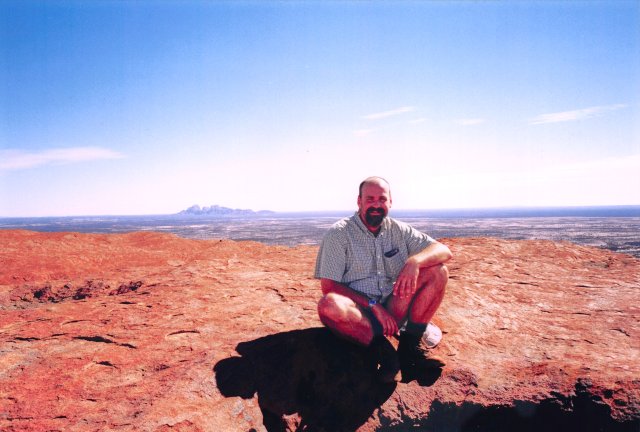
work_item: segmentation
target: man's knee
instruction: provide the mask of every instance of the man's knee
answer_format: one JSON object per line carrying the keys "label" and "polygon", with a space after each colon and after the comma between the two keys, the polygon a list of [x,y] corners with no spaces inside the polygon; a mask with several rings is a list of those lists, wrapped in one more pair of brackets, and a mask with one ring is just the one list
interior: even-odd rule
{"label": "man's knee", "polygon": [[331,317],[342,312],[347,305],[348,298],[338,294],[334,293],[328,293],[322,297],[318,303],[317,307],[318,313],[321,318],[326,317]]}
{"label": "man's knee", "polygon": [[439,280],[444,284],[442,285],[446,285],[449,279],[449,271],[447,266],[443,264],[441,264],[435,267],[437,267],[437,272]]}
{"label": "man's knee", "polygon": [[446,285],[449,280],[449,270],[446,265],[442,264],[438,264],[433,266],[420,269],[420,278],[423,283],[425,282],[434,281],[440,284]]}
{"label": "man's knee", "polygon": [[435,288],[444,291],[449,279],[449,272],[447,266],[443,264],[439,264],[431,267],[426,268],[421,270],[420,274],[421,284],[423,286],[429,284]]}

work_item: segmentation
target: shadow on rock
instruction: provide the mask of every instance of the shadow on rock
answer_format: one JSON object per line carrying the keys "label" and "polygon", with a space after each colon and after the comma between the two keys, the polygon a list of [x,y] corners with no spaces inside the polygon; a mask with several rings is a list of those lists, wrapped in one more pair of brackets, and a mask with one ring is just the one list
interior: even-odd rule
{"label": "shadow on rock", "polygon": [[368,419],[376,408],[385,402],[393,392],[396,384],[381,384],[376,379],[376,362],[366,348],[359,347],[336,337],[323,327],[280,333],[240,344],[235,348],[241,356],[221,360],[214,367],[218,389],[225,397],[238,396],[251,399],[256,392],[266,428],[270,431],[293,429],[337,431],[342,430],[354,430]]}
{"label": "shadow on rock", "polygon": [[429,387],[435,384],[435,383],[440,377],[442,373],[442,368],[440,367],[428,366],[424,367],[424,370],[420,370],[415,367],[406,367],[402,366],[402,383],[408,383],[415,380],[419,385],[425,387]]}

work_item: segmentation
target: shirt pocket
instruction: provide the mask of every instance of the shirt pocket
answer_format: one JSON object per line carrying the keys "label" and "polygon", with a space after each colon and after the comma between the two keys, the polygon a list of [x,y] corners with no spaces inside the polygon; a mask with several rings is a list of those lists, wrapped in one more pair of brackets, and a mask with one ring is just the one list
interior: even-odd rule
{"label": "shirt pocket", "polygon": [[386,274],[390,279],[395,280],[402,269],[406,261],[407,257],[406,250],[400,247],[389,247],[384,250],[384,256],[383,260]]}

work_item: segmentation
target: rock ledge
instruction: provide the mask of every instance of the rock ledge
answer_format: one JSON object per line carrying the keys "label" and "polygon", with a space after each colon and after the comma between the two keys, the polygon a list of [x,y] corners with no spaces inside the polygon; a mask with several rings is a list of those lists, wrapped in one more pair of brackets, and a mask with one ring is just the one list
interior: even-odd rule
{"label": "rock ledge", "polygon": [[454,252],[447,296],[435,320],[446,334],[438,350],[448,361],[441,373],[387,386],[376,384],[366,350],[337,339],[322,328],[314,312],[320,289],[311,277],[317,248],[305,246],[293,248],[224,240],[185,240],[169,234],[141,233],[110,235],[0,231],[0,431],[72,430],[77,431],[111,430],[115,431],[382,430],[604,430],[637,431],[640,427],[640,259],[567,243],[481,239],[442,239]]}

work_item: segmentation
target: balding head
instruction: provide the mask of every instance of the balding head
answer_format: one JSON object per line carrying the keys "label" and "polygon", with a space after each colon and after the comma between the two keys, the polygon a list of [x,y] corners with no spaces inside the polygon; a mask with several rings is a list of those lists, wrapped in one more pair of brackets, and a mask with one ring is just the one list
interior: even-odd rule
{"label": "balding head", "polygon": [[359,186],[359,192],[358,196],[362,198],[362,192],[365,185],[376,185],[384,188],[390,193],[390,186],[387,180],[381,177],[375,176],[371,176],[362,181]]}

